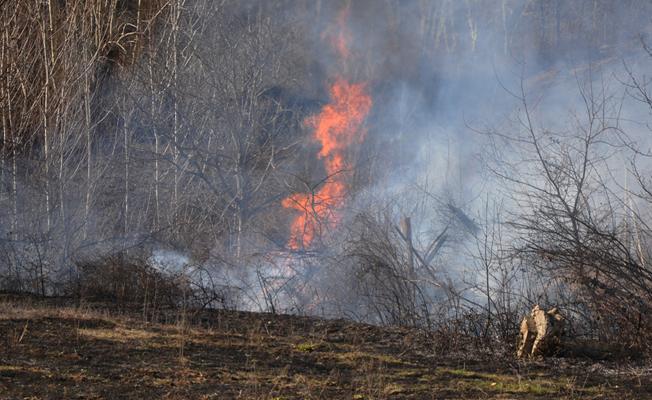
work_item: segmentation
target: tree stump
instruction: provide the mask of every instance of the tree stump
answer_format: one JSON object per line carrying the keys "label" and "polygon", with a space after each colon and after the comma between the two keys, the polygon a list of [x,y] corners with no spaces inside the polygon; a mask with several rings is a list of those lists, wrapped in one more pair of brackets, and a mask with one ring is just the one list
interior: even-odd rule
{"label": "tree stump", "polygon": [[557,308],[553,308],[548,311],[541,309],[536,305],[530,314],[523,319],[520,326],[520,338],[516,357],[523,358],[529,357],[548,356],[555,354],[561,348],[561,339],[565,323],[565,319],[559,312]]}

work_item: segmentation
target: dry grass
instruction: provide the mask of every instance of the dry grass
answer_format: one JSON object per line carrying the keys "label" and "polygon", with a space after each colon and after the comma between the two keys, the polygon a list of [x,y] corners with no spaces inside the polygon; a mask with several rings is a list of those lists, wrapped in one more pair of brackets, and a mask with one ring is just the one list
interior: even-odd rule
{"label": "dry grass", "polygon": [[[315,399],[320,398],[347,399],[516,398],[520,399],[551,398],[644,398],[652,396],[651,374],[638,372],[602,373],[585,363],[559,360],[523,364],[507,359],[499,361],[468,357],[441,356],[432,352],[436,346],[414,332],[398,329],[385,329],[339,321],[326,321],[306,318],[230,312],[218,312],[201,316],[202,325],[195,324],[182,331],[176,325],[152,323],[91,308],[53,307],[2,302],[0,308],[0,399],[53,399],[57,398],[112,399]],[[180,343],[184,344],[183,356],[180,355]]]}

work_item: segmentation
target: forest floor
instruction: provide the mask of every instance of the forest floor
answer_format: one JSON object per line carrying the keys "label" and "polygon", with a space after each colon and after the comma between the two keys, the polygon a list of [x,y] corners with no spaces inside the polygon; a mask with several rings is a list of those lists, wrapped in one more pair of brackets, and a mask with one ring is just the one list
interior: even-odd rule
{"label": "forest floor", "polygon": [[331,321],[301,317],[222,311],[204,315],[182,330],[179,324],[145,322],[134,313],[116,313],[96,308],[50,305],[0,300],[0,399],[319,399],[558,399],[627,399],[652,398],[652,370],[641,365],[626,365],[564,359],[522,362],[509,357],[459,355],[449,352],[444,356],[436,349],[448,344],[434,341],[421,332],[397,328],[382,328],[339,320]]}

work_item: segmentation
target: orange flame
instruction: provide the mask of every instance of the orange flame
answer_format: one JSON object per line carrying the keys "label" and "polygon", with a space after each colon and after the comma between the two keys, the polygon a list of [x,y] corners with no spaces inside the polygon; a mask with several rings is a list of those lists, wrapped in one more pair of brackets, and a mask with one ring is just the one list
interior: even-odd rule
{"label": "orange flame", "polygon": [[[308,247],[316,237],[320,236],[325,228],[332,228],[337,224],[339,217],[338,212],[343,204],[346,188],[346,172],[350,167],[350,162],[347,158],[347,150],[351,145],[362,143],[366,133],[363,127],[363,123],[372,106],[372,100],[364,83],[352,83],[341,77],[336,77],[330,88],[330,103],[324,106],[319,114],[306,119],[306,124],[313,128],[313,139],[321,144],[319,156],[323,161],[327,175],[318,191],[310,193],[297,193],[283,200],[282,207],[294,209],[301,213],[291,223],[291,236],[287,246],[295,250]],[[341,11],[337,19],[336,30],[326,32],[326,36],[330,36],[331,44],[344,65],[351,55],[349,45],[351,34],[346,25],[349,11],[347,7]]]}
{"label": "orange flame", "polygon": [[295,194],[285,199],[281,204],[287,208],[292,208],[302,213],[293,220],[291,227],[291,236],[288,245],[291,249],[307,248],[316,236],[320,236],[324,228],[333,228],[338,222],[338,210],[342,204],[346,189],[345,175],[350,163],[347,159],[347,150],[352,144],[361,143],[366,133],[363,127],[363,123],[372,106],[372,99],[366,92],[366,85],[360,83],[354,84],[340,78],[333,83],[330,89],[331,102],[323,107],[320,113],[307,119],[306,123],[314,129],[313,138],[322,145],[318,156],[323,159],[327,176],[319,190],[310,194],[301,193]]}

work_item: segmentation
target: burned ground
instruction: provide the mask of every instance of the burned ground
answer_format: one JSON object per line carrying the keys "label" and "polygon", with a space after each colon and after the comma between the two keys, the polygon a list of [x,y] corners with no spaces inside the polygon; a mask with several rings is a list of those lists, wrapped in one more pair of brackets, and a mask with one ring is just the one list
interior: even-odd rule
{"label": "burned ground", "polygon": [[585,360],[553,359],[542,361],[518,362],[507,356],[442,351],[447,346],[455,346],[439,337],[402,328],[382,328],[343,321],[329,321],[309,318],[223,311],[203,315],[183,330],[178,324],[145,322],[134,314],[110,312],[95,308],[31,305],[3,302],[0,314],[0,399],[101,399],[140,399],[157,398],[180,399],[280,399],[343,398],[366,399],[514,398],[523,399],[546,398],[626,399],[652,396],[652,373],[641,365],[593,363]]}

